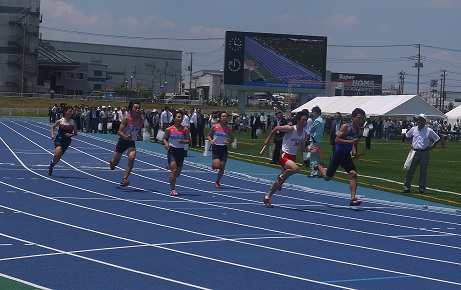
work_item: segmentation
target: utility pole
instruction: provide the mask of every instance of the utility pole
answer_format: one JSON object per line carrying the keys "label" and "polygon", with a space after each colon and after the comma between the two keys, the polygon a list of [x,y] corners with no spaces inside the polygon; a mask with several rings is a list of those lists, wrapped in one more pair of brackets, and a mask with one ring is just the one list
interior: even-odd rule
{"label": "utility pole", "polygon": [[399,74],[399,94],[404,94],[404,88],[405,76],[405,72],[401,71]]}
{"label": "utility pole", "polygon": [[423,63],[421,61],[421,56],[420,51],[421,45],[419,44],[417,44],[418,48],[417,61],[414,66],[415,67],[417,68],[417,93],[418,97],[420,94],[419,90],[420,78],[420,68],[424,67],[423,66]]}
{"label": "utility pole", "polygon": [[192,95],[192,72],[193,58],[193,54],[195,53],[191,52],[186,54],[190,54],[190,64],[188,68],[189,74],[189,96],[191,99]]}
{"label": "utility pole", "polygon": [[443,74],[441,76],[441,92],[440,90],[441,96],[441,104],[440,111],[444,112],[445,94],[445,84],[446,74],[446,70],[442,70]]}

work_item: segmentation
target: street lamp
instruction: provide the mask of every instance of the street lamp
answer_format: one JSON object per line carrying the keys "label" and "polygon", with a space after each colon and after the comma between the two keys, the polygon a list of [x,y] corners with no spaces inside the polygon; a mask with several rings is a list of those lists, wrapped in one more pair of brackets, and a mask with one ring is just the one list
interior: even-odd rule
{"label": "street lamp", "polygon": [[130,76],[130,90],[132,90],[132,88],[133,76]]}
{"label": "street lamp", "polygon": [[125,89],[127,89],[127,85],[128,81],[126,79],[125,81]]}
{"label": "street lamp", "polygon": [[166,96],[167,88],[167,81],[165,81],[164,84],[164,90]]}

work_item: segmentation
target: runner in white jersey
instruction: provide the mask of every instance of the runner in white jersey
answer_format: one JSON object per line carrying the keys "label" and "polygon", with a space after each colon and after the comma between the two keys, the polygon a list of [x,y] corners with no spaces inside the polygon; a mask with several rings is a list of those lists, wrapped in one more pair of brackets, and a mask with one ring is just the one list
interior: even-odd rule
{"label": "runner in white jersey", "polygon": [[264,198],[263,201],[266,206],[272,209],[271,198],[277,189],[281,190],[282,185],[291,175],[295,174],[299,171],[299,167],[296,163],[296,157],[298,149],[304,152],[308,152],[309,150],[305,145],[308,136],[304,130],[308,117],[308,115],[304,112],[299,112],[296,114],[297,124],[294,126],[289,125],[281,126],[277,126],[274,128],[266,139],[264,144],[267,146],[274,135],[278,131],[285,132],[282,143],[282,152],[279,158],[279,163],[282,167],[282,171],[280,175],[277,176],[277,181],[273,184]]}

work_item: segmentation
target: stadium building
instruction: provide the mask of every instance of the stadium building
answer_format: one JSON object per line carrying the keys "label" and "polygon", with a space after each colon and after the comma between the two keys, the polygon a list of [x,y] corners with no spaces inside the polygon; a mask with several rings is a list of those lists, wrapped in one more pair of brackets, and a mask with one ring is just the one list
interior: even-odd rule
{"label": "stadium building", "polygon": [[57,94],[76,95],[89,95],[96,91],[112,91],[123,88],[129,91],[148,91],[153,94],[165,93],[169,95],[180,93],[181,85],[182,51],[84,43],[40,39],[40,24],[42,19],[39,0],[7,0],[0,2],[0,23],[2,30],[0,37],[0,93],[13,95],[39,93],[49,93],[53,89]]}

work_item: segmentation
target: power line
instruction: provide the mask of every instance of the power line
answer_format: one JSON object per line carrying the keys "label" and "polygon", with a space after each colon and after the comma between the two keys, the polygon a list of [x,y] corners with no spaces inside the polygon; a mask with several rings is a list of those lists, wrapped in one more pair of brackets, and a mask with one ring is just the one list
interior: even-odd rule
{"label": "power line", "polygon": [[103,37],[112,38],[117,38],[137,40],[159,40],[182,41],[190,41],[219,40],[223,40],[225,39],[221,37],[217,38],[183,38],[161,37],[155,37],[133,36],[119,35],[107,34],[97,33],[77,31],[64,29],[54,28],[52,27],[40,26],[40,29],[48,30],[53,31],[59,32],[76,34],[83,35]]}

